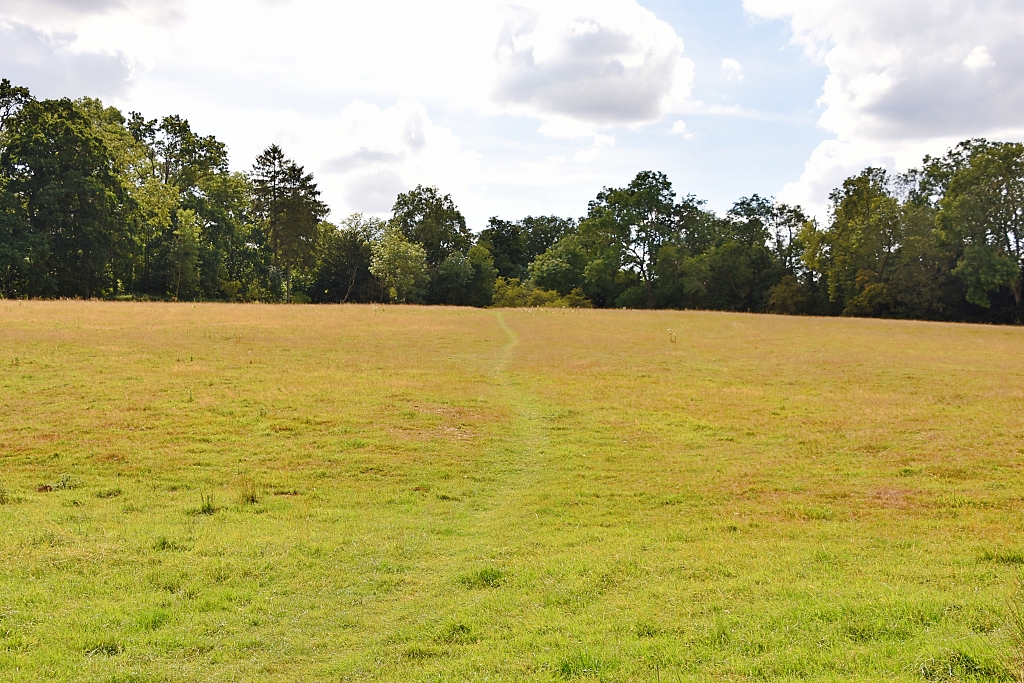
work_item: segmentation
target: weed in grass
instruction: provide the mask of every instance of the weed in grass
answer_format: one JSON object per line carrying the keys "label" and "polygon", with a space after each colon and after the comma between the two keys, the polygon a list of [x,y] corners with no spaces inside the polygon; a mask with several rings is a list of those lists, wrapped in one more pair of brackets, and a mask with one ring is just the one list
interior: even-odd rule
{"label": "weed in grass", "polygon": [[85,647],[85,654],[90,657],[103,656],[111,657],[119,655],[123,652],[123,648],[118,642],[111,640],[105,640],[91,643]]}
{"label": "weed in grass", "polygon": [[443,653],[433,648],[419,645],[413,645],[404,649],[402,653],[403,658],[408,660],[419,661],[425,660],[437,657]]}
{"label": "weed in grass", "polygon": [[800,520],[809,521],[831,521],[834,517],[834,512],[829,509],[817,506],[805,506],[788,510],[790,516]]}
{"label": "weed in grass", "polygon": [[153,544],[153,550],[158,551],[174,551],[185,550],[184,546],[170,540],[165,536],[160,536]]}
{"label": "weed in grass", "polygon": [[260,502],[259,493],[259,489],[256,484],[252,479],[246,479],[242,481],[241,488],[239,495],[239,501],[241,505],[246,506],[256,505]]}
{"label": "weed in grass", "polygon": [[123,491],[119,488],[110,488],[108,489],[102,489],[98,491],[94,494],[96,498],[105,499],[110,499],[118,497],[122,495]]}
{"label": "weed in grass", "polygon": [[10,500],[6,487],[0,482],[0,505],[4,505],[9,504]]}
{"label": "weed in grass", "polygon": [[153,679],[146,676],[140,673],[132,672],[127,673],[119,673],[105,679],[103,683],[151,683]]}
{"label": "weed in grass", "polygon": [[170,617],[169,613],[163,609],[151,609],[140,614],[138,618],[138,624],[140,629],[148,631],[154,631],[159,629],[169,621]]}
{"label": "weed in grass", "polygon": [[502,571],[492,567],[488,567],[463,576],[459,580],[465,587],[472,589],[479,589],[498,588],[503,584],[505,577]]}
{"label": "weed in grass", "polygon": [[476,643],[479,639],[474,633],[472,628],[461,622],[456,622],[445,626],[435,639],[440,643],[454,645],[463,645]]}
{"label": "weed in grass", "polygon": [[213,494],[201,494],[200,501],[200,505],[196,508],[192,510],[192,514],[206,516],[215,514],[218,510],[217,506],[215,504]]}
{"label": "weed in grass", "polygon": [[635,633],[638,638],[653,638],[659,636],[661,633],[661,629],[647,621],[641,621],[636,624],[635,629]]}
{"label": "weed in grass", "polygon": [[1006,664],[1018,683],[1024,683],[1024,580],[1019,579],[1016,591],[1010,599],[1006,609],[1008,625],[1008,645],[1006,653]]}
{"label": "weed in grass", "polygon": [[81,486],[81,481],[75,477],[68,473],[63,473],[55,484],[41,484],[36,487],[36,491],[42,493],[46,492],[70,490],[76,489]]}
{"label": "weed in grass", "polygon": [[993,562],[998,564],[1014,566],[1024,565],[1024,553],[1020,552],[1000,551],[984,550],[980,559],[986,562]]}
{"label": "weed in grass", "polygon": [[927,660],[921,665],[919,671],[921,676],[927,681],[946,682],[969,681],[1010,681],[1014,680],[1007,670],[1000,666],[980,661],[976,656],[959,649],[954,649]]}
{"label": "weed in grass", "polygon": [[606,659],[601,659],[586,651],[575,653],[561,659],[556,668],[558,675],[564,678],[569,679],[584,677],[599,677],[612,671],[617,668],[617,661]]}

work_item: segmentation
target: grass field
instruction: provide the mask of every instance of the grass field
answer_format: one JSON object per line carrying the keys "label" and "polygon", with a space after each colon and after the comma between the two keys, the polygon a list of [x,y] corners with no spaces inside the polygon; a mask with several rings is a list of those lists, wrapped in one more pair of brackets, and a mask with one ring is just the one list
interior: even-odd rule
{"label": "grass field", "polygon": [[831,681],[1014,680],[1009,615],[1024,557],[1024,329],[904,322],[668,312],[32,302],[0,302],[0,681]]}

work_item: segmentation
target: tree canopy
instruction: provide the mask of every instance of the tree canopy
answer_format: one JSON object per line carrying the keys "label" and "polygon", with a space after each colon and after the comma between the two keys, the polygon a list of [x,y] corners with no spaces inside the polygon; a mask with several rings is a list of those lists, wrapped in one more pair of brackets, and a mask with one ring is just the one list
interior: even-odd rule
{"label": "tree canopy", "polygon": [[876,316],[1020,324],[1024,308],[1024,144],[969,140],[901,175],[871,167],[847,179],[831,193],[829,219],[819,223],[801,210],[755,194],[740,198],[723,216],[710,211],[701,199],[678,191],[663,172],[641,171],[626,186],[601,188],[580,218],[550,216],[492,217],[478,235],[471,232],[453,197],[436,187],[420,185],[397,196],[389,217],[352,216],[331,224],[314,177],[276,145],[269,145],[245,172],[232,171],[227,147],[215,137],[195,131],[187,120],[174,114],[150,119],[134,111],[126,114],[95,99],[36,100],[28,89],[0,80],[0,296],[341,303],[381,301],[468,306],[503,305],[705,309],[811,315]]}

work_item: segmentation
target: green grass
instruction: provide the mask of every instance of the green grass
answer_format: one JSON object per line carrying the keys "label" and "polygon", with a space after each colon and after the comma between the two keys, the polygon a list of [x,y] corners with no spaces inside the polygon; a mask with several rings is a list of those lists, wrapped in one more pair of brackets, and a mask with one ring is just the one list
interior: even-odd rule
{"label": "green grass", "polygon": [[1024,571],[1024,330],[1016,328],[678,312],[211,305],[0,301],[0,680],[31,681],[890,681],[1013,681],[1022,661],[1017,577]]}

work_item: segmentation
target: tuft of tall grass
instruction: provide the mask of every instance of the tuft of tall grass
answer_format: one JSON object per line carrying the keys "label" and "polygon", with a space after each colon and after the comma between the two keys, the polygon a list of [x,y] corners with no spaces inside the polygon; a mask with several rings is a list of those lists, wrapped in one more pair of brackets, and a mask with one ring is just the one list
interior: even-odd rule
{"label": "tuft of tall grass", "polygon": [[212,494],[201,494],[199,507],[193,510],[193,513],[197,515],[214,515],[218,510]]}
{"label": "tuft of tall grass", "polygon": [[239,496],[239,503],[244,506],[247,505],[254,505],[258,504],[260,500],[259,493],[259,488],[253,480],[247,478],[242,481]]}
{"label": "tuft of tall grass", "polygon": [[0,505],[4,505],[9,504],[10,500],[6,487],[0,482]]}
{"label": "tuft of tall grass", "polygon": [[1024,683],[1024,579],[1018,581],[1017,590],[1008,603],[1007,608],[1009,644],[1007,652],[1007,666],[1013,674],[1018,683]]}
{"label": "tuft of tall grass", "polygon": [[62,473],[58,481],[53,486],[53,490],[72,490],[80,487],[81,483],[79,480],[69,473]]}
{"label": "tuft of tall grass", "polygon": [[929,659],[920,666],[920,675],[927,681],[935,681],[990,680],[994,681],[1005,680],[1005,672],[998,667],[983,662],[973,655],[959,648]]}
{"label": "tuft of tall grass", "polygon": [[462,576],[459,581],[466,587],[472,589],[496,588],[501,586],[505,578],[504,573],[497,569],[492,567],[487,567],[475,572]]}

